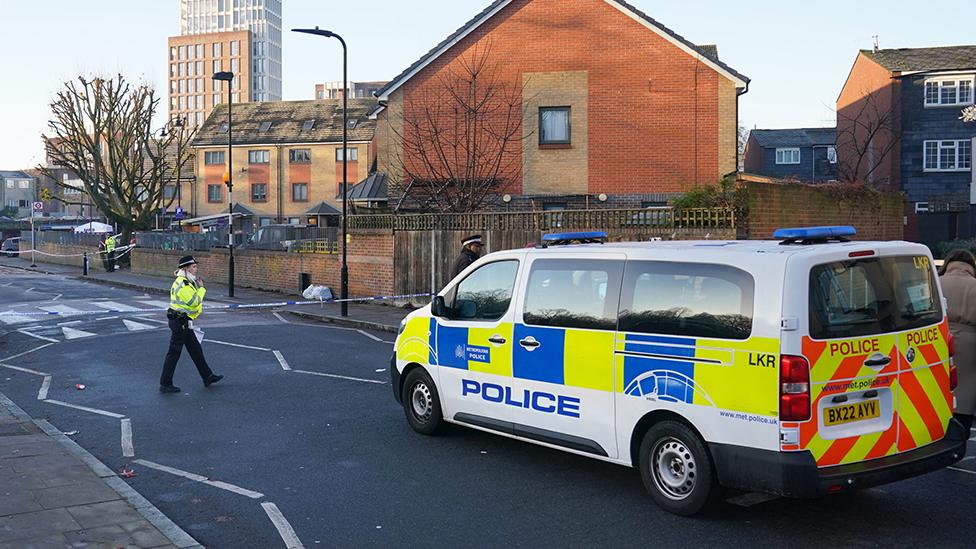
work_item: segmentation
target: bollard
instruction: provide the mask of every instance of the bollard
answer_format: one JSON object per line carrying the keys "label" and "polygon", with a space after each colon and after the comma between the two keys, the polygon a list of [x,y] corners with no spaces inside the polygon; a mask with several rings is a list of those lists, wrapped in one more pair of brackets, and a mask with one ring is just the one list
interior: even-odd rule
{"label": "bollard", "polygon": [[83,257],[83,276],[88,276],[89,272],[89,258],[87,252],[84,252]]}

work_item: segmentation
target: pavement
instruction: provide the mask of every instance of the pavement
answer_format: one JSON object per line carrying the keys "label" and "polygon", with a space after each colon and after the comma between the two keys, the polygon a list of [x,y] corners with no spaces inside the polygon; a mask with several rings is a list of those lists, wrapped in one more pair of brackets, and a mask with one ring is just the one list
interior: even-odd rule
{"label": "pavement", "polygon": [[172,548],[203,547],[134,490],[120,477],[47,421],[33,419],[0,392],[0,512],[0,549],[81,547]]}
{"label": "pavement", "polygon": [[[306,319],[360,329],[365,329],[396,333],[401,321],[413,308],[390,305],[352,303],[348,305],[348,317],[341,316],[341,305],[334,303],[324,303],[317,305],[284,306],[277,309]],[[36,267],[31,267],[31,261],[25,258],[2,257],[0,265],[35,272],[72,277],[97,283],[144,292],[150,294],[168,295],[173,277],[159,277],[132,273],[124,270],[109,273],[102,270],[90,269],[88,276],[84,276],[78,267],[38,262]],[[228,297],[228,285],[207,281],[207,301],[228,304],[247,304],[270,303],[296,300],[296,296],[279,293],[236,287],[234,298]]]}

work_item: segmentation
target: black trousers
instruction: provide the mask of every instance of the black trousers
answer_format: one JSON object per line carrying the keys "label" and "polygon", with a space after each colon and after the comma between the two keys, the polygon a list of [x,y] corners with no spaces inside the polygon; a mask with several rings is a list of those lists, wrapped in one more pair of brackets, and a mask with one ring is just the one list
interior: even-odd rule
{"label": "black trousers", "polygon": [[174,373],[183,348],[185,346],[201,377],[204,381],[210,378],[213,374],[205,359],[202,348],[193,330],[189,328],[187,315],[176,315],[172,311],[167,313],[171,336],[169,348],[165,358],[160,381],[161,386],[172,386]]}

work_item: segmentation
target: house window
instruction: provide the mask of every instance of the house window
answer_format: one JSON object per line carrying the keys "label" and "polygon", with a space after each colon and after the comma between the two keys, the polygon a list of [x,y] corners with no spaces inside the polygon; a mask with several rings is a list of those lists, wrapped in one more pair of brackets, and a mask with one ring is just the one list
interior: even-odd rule
{"label": "house window", "polygon": [[231,50],[230,54],[233,56],[237,56],[239,55],[240,45],[240,41],[234,41],[230,42],[230,50]]}
{"label": "house window", "polygon": [[295,202],[308,202],[308,183],[292,183],[292,200]]}
{"label": "house window", "polygon": [[262,132],[267,132],[271,127],[272,123],[269,121],[262,121],[259,125],[258,131]]}
{"label": "house window", "polygon": [[310,149],[291,149],[289,152],[289,159],[290,163],[309,163],[311,155],[310,153]]}
{"label": "house window", "polygon": [[[316,120],[306,120],[303,124],[303,131],[306,131],[314,129],[315,121]],[[321,91],[319,94],[321,95]]]}
{"label": "house window", "polygon": [[177,193],[176,189],[178,188],[174,185],[166,185],[163,190],[163,198],[168,200],[173,199]]}
{"label": "house window", "polygon": [[257,183],[251,185],[251,202],[267,202],[267,183]]}
{"label": "house window", "polygon": [[800,148],[776,148],[776,164],[800,164]]}
{"label": "house window", "polygon": [[[358,148],[348,148],[348,153],[349,161],[353,162],[358,160]],[[336,162],[344,162],[343,156],[342,149],[338,148],[336,151]]]}
{"label": "house window", "polygon": [[542,207],[543,211],[560,211],[567,210],[567,206],[568,206],[566,202],[547,202],[549,203],[544,203]]}
{"label": "house window", "polygon": [[208,203],[218,203],[222,201],[222,185],[216,184],[212,184],[207,186],[208,194]]}
{"label": "house window", "polygon": [[837,157],[836,148],[832,146],[827,147],[827,159],[830,164],[837,164]]}
{"label": "house window", "polygon": [[256,164],[269,163],[270,159],[270,154],[268,150],[256,150],[248,152],[248,160],[250,164]]}
{"label": "house window", "polygon": [[972,161],[972,142],[968,140],[945,140],[935,141],[924,141],[923,148],[923,171],[966,171],[971,169]]}
{"label": "house window", "polygon": [[224,151],[215,151],[213,152],[205,152],[204,161],[205,165],[213,165],[224,164]]}
{"label": "house window", "polygon": [[539,112],[539,145],[566,145],[571,144],[570,107],[540,107]]}
{"label": "house window", "polygon": [[217,42],[216,42],[212,44],[212,57],[221,57],[221,43]]}
{"label": "house window", "polygon": [[973,104],[974,100],[973,90],[974,84],[974,77],[957,77],[925,80],[925,106],[931,106],[948,105],[952,106]]}

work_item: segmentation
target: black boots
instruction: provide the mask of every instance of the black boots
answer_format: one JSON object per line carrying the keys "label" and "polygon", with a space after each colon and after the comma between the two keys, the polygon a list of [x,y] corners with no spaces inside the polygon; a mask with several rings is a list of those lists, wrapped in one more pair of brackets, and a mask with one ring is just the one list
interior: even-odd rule
{"label": "black boots", "polygon": [[177,393],[181,392],[181,388],[174,386],[162,386],[162,384],[159,388],[160,393]]}
{"label": "black boots", "polygon": [[224,376],[222,375],[212,374],[208,379],[204,381],[204,387],[208,387],[213,384],[219,382]]}

